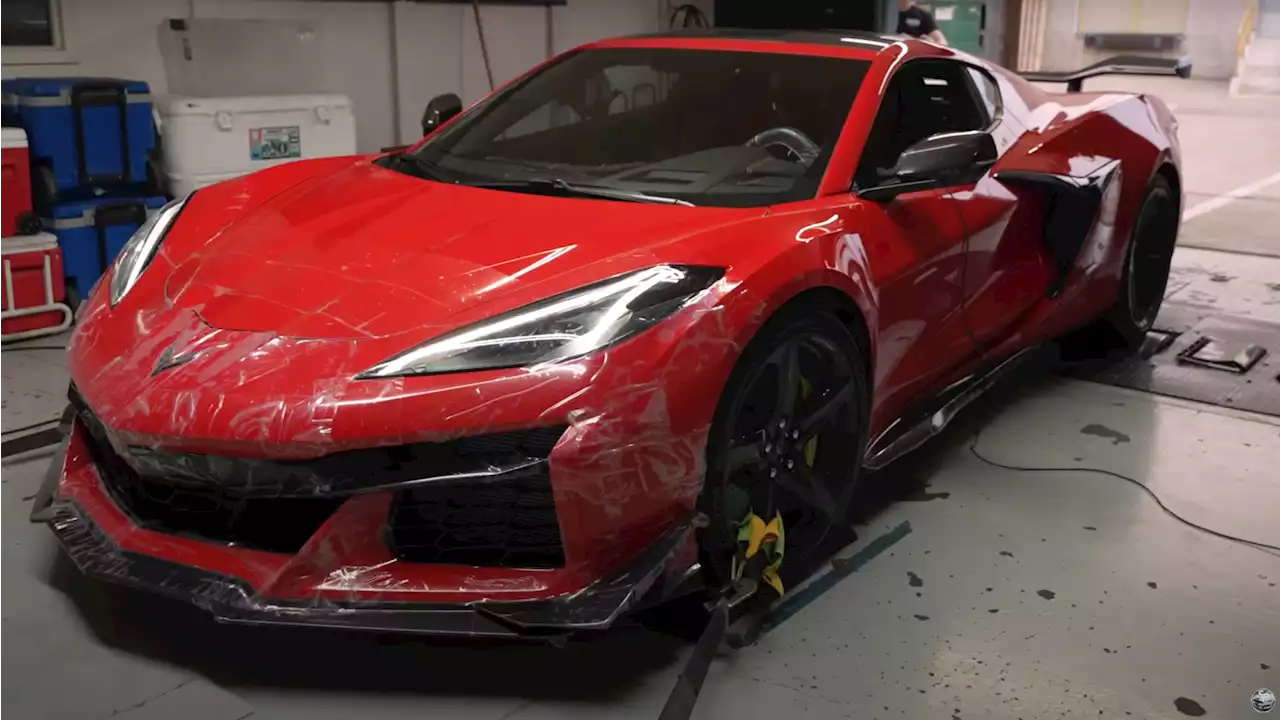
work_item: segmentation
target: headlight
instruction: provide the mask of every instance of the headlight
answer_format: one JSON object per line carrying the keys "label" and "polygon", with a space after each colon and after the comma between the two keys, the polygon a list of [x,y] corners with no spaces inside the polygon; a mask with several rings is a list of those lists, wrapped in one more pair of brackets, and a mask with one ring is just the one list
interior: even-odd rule
{"label": "headlight", "polygon": [[111,306],[115,306],[134,284],[143,271],[152,260],[164,236],[188,200],[189,196],[171,202],[149,216],[125,244],[114,262],[109,286]]}
{"label": "headlight", "polygon": [[724,270],[706,267],[662,265],[616,277],[565,293],[445,334],[387,360],[360,374],[358,378],[367,379],[519,367],[574,358],[608,346],[647,329],[689,303],[722,276]]}

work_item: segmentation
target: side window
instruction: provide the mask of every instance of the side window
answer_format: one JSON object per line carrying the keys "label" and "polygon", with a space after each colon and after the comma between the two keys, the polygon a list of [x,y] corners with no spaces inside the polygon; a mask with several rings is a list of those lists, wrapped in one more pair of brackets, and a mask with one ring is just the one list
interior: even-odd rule
{"label": "side window", "polygon": [[978,95],[987,113],[988,121],[992,121],[999,117],[1002,106],[1000,91],[997,85],[991,77],[984,72],[970,66],[967,70]]}
{"label": "side window", "polygon": [[859,188],[874,187],[884,181],[904,150],[933,134],[979,130],[989,125],[989,115],[968,76],[968,66],[954,61],[929,59],[908,62],[897,71],[887,87],[856,172],[855,181]]}

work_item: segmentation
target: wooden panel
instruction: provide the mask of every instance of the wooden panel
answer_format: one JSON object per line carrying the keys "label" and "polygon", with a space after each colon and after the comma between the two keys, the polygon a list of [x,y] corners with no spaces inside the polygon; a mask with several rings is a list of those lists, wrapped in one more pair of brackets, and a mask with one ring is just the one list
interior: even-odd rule
{"label": "wooden panel", "polygon": [[1023,6],[1023,0],[1006,0],[1004,7],[1004,17],[1002,21],[1002,29],[1001,52],[1000,57],[993,59],[1003,66],[1016,69],[1020,67]]}

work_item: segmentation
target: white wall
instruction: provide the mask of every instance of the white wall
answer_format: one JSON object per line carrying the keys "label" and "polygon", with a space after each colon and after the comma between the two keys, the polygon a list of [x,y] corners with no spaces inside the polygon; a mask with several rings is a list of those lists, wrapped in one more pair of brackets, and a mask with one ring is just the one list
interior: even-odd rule
{"label": "white wall", "polygon": [[[344,94],[351,98],[356,119],[357,147],[363,151],[373,151],[388,144],[394,138],[393,97],[391,42],[391,4],[363,2],[301,2],[297,0],[195,0],[195,17],[210,18],[275,19],[306,20],[315,23],[317,38],[323,46],[325,90]],[[98,3],[102,0],[78,0]]]}
{"label": "white wall", "polygon": [[1237,62],[1236,52],[1239,28],[1249,0],[1193,0],[1190,13],[1186,48],[1194,63],[1193,73],[1197,78],[1228,79],[1235,74]]}
{"label": "white wall", "polygon": [[[301,19],[314,24],[325,49],[325,90],[351,96],[356,115],[358,149],[368,151],[418,137],[421,112],[430,98],[442,92],[458,92],[467,103],[481,98],[489,89],[471,6],[404,2],[319,2],[312,0],[61,0],[66,51],[47,56],[5,49],[3,76],[100,75],[145,80],[157,95],[168,91],[158,41],[160,24],[171,18]],[[481,13],[495,84],[503,83],[548,56],[547,26],[550,20],[552,49],[558,51],[602,37],[657,31],[665,27],[674,0],[569,0],[569,4],[551,9],[503,6],[482,6]],[[710,18],[713,0],[699,0]]]}
{"label": "white wall", "polygon": [[1081,66],[1084,53],[1083,41],[1076,36],[1076,26],[1078,7],[1075,0],[1046,0],[1043,4],[1045,13],[1043,47],[1038,69],[1047,70],[1069,69]]}
{"label": "white wall", "polygon": [[[397,63],[397,93],[400,142],[409,142],[419,137],[420,118],[427,102],[437,94],[456,91],[467,105],[480,99],[489,91],[473,7],[465,5],[397,2],[393,8],[394,40]],[[688,0],[570,0],[566,6],[540,7],[482,6],[480,12],[495,86],[500,86],[555,53],[605,37],[653,32],[666,28],[672,8]],[[695,0],[709,19],[713,17],[713,0]]]}
{"label": "white wall", "polygon": [[[1234,74],[1237,31],[1249,0],[1191,0],[1189,15],[1186,20],[1186,37],[1181,51],[1175,54],[1189,55],[1194,64],[1194,77],[1206,79],[1227,79]],[[1061,70],[1077,68],[1119,53],[1106,51],[1100,52],[1085,48],[1082,39],[1077,33],[1078,0],[1049,0],[1046,4],[1048,13],[1040,69],[1049,70]],[[1152,3],[1147,3],[1146,7],[1160,7]],[[1125,32],[1125,28],[1117,28],[1115,32]]]}
{"label": "white wall", "polygon": [[986,22],[983,46],[985,57],[994,62],[999,63],[1003,60],[1006,5],[1004,0],[988,0],[986,4]]}
{"label": "white wall", "polygon": [[189,3],[185,0],[112,0],[109,4],[98,0],[61,0],[61,21],[66,51],[54,53],[5,47],[3,51],[3,77],[8,78],[18,76],[50,76],[83,74],[115,76],[146,80],[159,92],[163,92],[164,77],[158,43],[158,26],[163,19],[189,17]]}
{"label": "white wall", "polygon": [[[398,133],[400,142],[410,142],[420,135],[419,124],[425,104],[438,93],[456,92],[467,105],[483,97],[489,90],[473,8],[461,5],[397,3],[394,7],[394,39],[397,62]],[[539,7],[482,6],[480,12],[495,85],[500,85],[533,65],[546,59],[547,9]]]}

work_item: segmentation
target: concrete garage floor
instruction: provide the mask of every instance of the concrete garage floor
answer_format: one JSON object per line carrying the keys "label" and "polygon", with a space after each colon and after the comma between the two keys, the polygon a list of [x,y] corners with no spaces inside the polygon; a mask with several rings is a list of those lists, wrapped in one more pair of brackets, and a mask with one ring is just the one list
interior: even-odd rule
{"label": "concrete garage floor", "polygon": [[[1257,687],[1280,688],[1280,556],[1196,531],[1165,514],[1138,486],[1094,469],[1123,474],[1155,491],[1173,512],[1221,532],[1280,545],[1274,484],[1280,453],[1280,420],[1033,372],[988,397],[924,451],[870,479],[877,499],[857,542],[781,604],[759,644],[713,664],[695,718],[1105,718],[1253,717],[1248,698]],[[50,456],[37,452],[3,459],[3,708],[19,717],[226,720],[281,718],[420,718],[424,719],[656,718],[689,649],[678,641],[635,627],[557,648],[445,642],[324,631],[223,627],[184,605],[86,581],[59,553],[48,529],[27,524],[26,512]],[[1280,140],[1272,132],[1280,101],[1228,101],[1223,84],[1144,82],[1177,106],[1182,119],[1190,218],[1183,244],[1176,255],[1172,298],[1280,323],[1280,259],[1237,254],[1260,251],[1280,257]],[[4,428],[55,418],[62,410],[67,373],[58,352],[23,351],[3,354]],[[1062,468],[1037,473],[992,466]],[[1134,80],[1110,79],[1105,86],[1133,88]]]}

